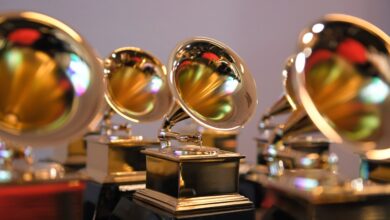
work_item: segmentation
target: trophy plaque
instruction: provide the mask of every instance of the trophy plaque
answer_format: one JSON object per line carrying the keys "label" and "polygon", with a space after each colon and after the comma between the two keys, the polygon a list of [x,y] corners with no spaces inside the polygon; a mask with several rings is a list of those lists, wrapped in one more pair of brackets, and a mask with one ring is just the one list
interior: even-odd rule
{"label": "trophy plaque", "polygon": [[163,117],[171,105],[172,100],[166,80],[166,68],[160,61],[149,53],[135,47],[128,47],[114,50],[104,62],[104,74],[105,98],[110,107],[105,112],[101,125],[101,134],[87,136],[87,174],[92,179],[88,183],[86,192],[85,205],[87,218],[95,216],[95,219],[108,219],[122,195],[130,197],[135,190],[145,188],[146,173],[145,156],[141,151],[146,148],[154,148],[159,147],[159,141],[141,136],[132,135],[130,124],[114,124],[111,117],[116,113],[128,120],[137,123],[153,121]]}
{"label": "trophy plaque", "polygon": [[[173,126],[180,121],[190,117],[204,127],[217,130],[227,131],[239,128],[247,121],[254,111],[257,103],[255,84],[247,68],[240,58],[229,48],[221,43],[212,39],[199,37],[188,40],[178,45],[171,55],[169,65],[168,82],[176,104],[165,118],[159,136],[161,144],[161,149],[147,149],[143,151],[146,155],[147,176],[146,189],[136,191],[134,198],[136,203],[151,210],[173,219],[185,218],[210,219],[254,219],[253,205],[248,199],[238,194],[239,163],[243,157],[237,153],[225,151],[203,145],[201,136],[197,134],[182,134],[172,131]],[[179,146],[171,145],[174,140],[180,142]]]}
{"label": "trophy plaque", "polygon": [[1,139],[0,148],[0,210],[2,218],[7,219],[82,219],[82,198],[84,187],[84,183],[78,175],[66,173],[61,165],[54,163],[34,161],[31,155],[31,147],[48,146],[54,146],[61,143],[65,143],[83,134],[89,126],[94,124],[100,116],[99,111],[104,101],[102,97],[103,77],[102,70],[94,53],[82,37],[68,26],[50,17],[35,12],[19,12],[0,15],[0,135]]}

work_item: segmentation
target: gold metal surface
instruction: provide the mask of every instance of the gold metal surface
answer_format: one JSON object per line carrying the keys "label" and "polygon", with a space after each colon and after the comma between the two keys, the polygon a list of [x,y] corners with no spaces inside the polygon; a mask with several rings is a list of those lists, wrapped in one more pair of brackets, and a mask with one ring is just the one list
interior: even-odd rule
{"label": "gold metal surface", "polygon": [[188,40],[179,44],[173,52],[170,58],[169,65],[169,82],[173,95],[184,111],[188,114],[204,127],[220,130],[230,130],[239,128],[248,120],[253,113],[257,103],[255,83],[248,69],[241,59],[232,50],[222,43],[212,39],[198,37]]}
{"label": "gold metal surface", "polygon": [[260,131],[264,129],[269,129],[273,126],[270,121],[272,117],[282,114],[294,111],[299,105],[298,100],[295,93],[294,86],[294,78],[293,71],[291,71],[294,59],[292,55],[286,60],[284,68],[282,72],[283,80],[283,85],[284,91],[281,97],[263,114],[259,126]]}
{"label": "gold metal surface", "polygon": [[[284,169],[288,169],[305,168],[309,169],[314,168],[329,168],[336,170],[337,155],[330,155],[328,150],[329,142],[319,134],[319,131],[310,119],[298,99],[298,94],[295,89],[296,87],[295,72],[293,71],[294,57],[292,56],[287,59],[282,73],[284,77],[283,83],[284,87],[284,92],[281,98],[269,109],[262,117],[259,124],[260,136],[257,140],[258,156],[258,162],[261,164],[267,164],[270,170],[270,174],[274,176],[276,170],[277,175],[281,175]],[[288,117],[281,123],[276,123],[273,117],[286,113],[289,113]],[[299,143],[300,147],[292,147],[292,145],[297,146]]]}
{"label": "gold metal surface", "polygon": [[202,213],[202,211],[207,214],[214,213],[214,215],[220,214],[221,212],[225,213],[249,210],[253,210],[253,205],[251,201],[238,193],[214,196],[205,196],[186,198],[180,198],[178,199],[168,195],[152,190],[146,189],[142,189],[144,190],[139,190],[134,194],[135,202],[144,202],[149,203],[154,206],[167,211],[177,216],[183,216],[190,215],[190,213]]}
{"label": "gold metal surface", "polygon": [[237,137],[239,133],[239,132],[234,130],[232,131],[218,131],[210,129],[203,129],[205,128],[201,129],[200,130],[202,137],[202,144],[206,146],[213,147],[226,151],[235,152],[237,152]]}
{"label": "gold metal surface", "polygon": [[176,105],[166,117],[163,127],[160,133],[160,140],[164,140],[163,144],[171,139],[175,139],[183,142],[201,144],[200,135],[191,136],[178,134],[171,132],[171,128],[178,122],[190,117],[203,126],[210,129],[227,131],[236,129],[242,126],[250,117],[253,113],[257,104],[257,100],[255,84],[248,69],[241,59],[229,48],[220,42],[207,38],[197,37],[180,43],[174,50],[170,58],[169,65],[168,82],[175,100]]}
{"label": "gold metal surface", "polygon": [[149,53],[134,47],[124,47],[115,50],[104,60],[104,74],[105,98],[110,107],[105,113],[101,125],[101,134],[98,136],[91,136],[87,138],[88,144],[87,172],[93,177],[95,181],[110,183],[130,182],[138,184],[145,181],[145,156],[140,151],[149,148],[155,148],[160,145],[157,139],[147,139],[142,136],[136,136],[131,134],[131,125],[126,123],[124,124],[116,124],[112,122],[111,117],[116,113],[133,122],[137,123],[157,120],[163,116],[169,109],[172,103],[172,97],[167,83],[165,66],[156,58]]}
{"label": "gold metal surface", "polygon": [[[390,38],[378,28],[367,22],[354,17],[343,15],[328,15],[310,27],[304,30],[299,40],[299,51],[295,59],[294,68],[297,75],[299,96],[304,107],[319,129],[332,140],[337,141],[343,140],[358,143],[354,145],[356,150],[367,150],[377,148],[390,148],[390,55]],[[389,153],[386,158],[390,158]]]}
{"label": "gold metal surface", "polygon": [[0,15],[0,136],[6,139],[31,145],[45,145],[67,141],[84,133],[88,125],[98,117],[100,108],[103,102],[102,79],[102,70],[95,55],[82,37],[64,24],[52,18],[41,14],[30,12],[20,12],[22,13],[6,14]]}
{"label": "gold metal surface", "polygon": [[105,73],[105,97],[110,106],[119,114],[127,119],[135,122],[152,121],[159,119],[168,111],[172,103],[172,97],[167,83],[165,66],[156,58],[150,54],[138,48],[129,47],[118,49],[111,53],[104,63]]}
{"label": "gold metal surface", "polygon": [[[202,146],[201,135],[191,135],[176,133],[171,130],[175,124],[190,117],[200,124],[208,129],[223,131],[230,131],[241,127],[250,117],[254,112],[257,102],[255,84],[248,70],[241,60],[231,49],[219,42],[208,38],[193,38],[179,44],[173,52],[170,58],[169,65],[168,82],[176,104],[166,116],[159,136],[162,148],[157,150],[149,149],[143,151],[147,156],[147,180],[146,189],[138,191],[134,194],[134,200],[144,202],[172,213],[176,216],[185,213],[199,212],[203,215],[215,211],[223,211],[228,209],[236,211],[243,209],[252,210],[253,206],[249,200],[238,195],[239,162],[243,157],[236,153],[223,151],[216,148]],[[170,140],[176,140],[185,144],[178,147],[171,147]]]}

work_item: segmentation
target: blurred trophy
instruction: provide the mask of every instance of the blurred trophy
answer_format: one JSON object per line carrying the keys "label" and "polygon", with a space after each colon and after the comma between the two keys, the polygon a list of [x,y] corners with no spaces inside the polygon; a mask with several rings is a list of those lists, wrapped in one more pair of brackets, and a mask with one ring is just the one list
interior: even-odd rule
{"label": "blurred trophy", "polygon": [[[166,218],[227,219],[254,219],[253,205],[248,199],[238,194],[238,172],[241,156],[237,153],[224,151],[217,148],[203,146],[201,134],[183,134],[173,131],[174,124],[190,117],[202,126],[212,129],[226,131],[239,128],[247,121],[254,111],[257,103],[255,84],[248,69],[239,57],[229,48],[223,44],[212,39],[197,37],[180,43],[172,53],[169,64],[168,82],[175,101],[170,113],[166,115],[159,136],[161,144],[161,149],[147,149],[143,152],[146,154],[147,174],[146,189],[136,191],[134,198],[136,204],[155,215]],[[178,141],[180,146],[173,146],[171,141]]]}
{"label": "blurred trophy", "polygon": [[388,164],[390,139],[388,135],[390,131],[389,119],[390,99],[390,38],[378,28],[367,22],[357,18],[345,15],[327,15],[321,20],[303,31],[299,40],[298,52],[294,60],[293,70],[297,87],[296,91],[305,111],[320,130],[325,135],[331,140],[338,143],[342,141],[350,144],[352,149],[362,156],[362,167],[367,169],[363,169],[362,178],[352,179],[344,179],[339,175],[323,170],[298,170],[286,171],[280,176],[268,179],[264,183],[273,195],[274,203],[277,211],[267,213],[265,219],[359,219],[389,219],[390,192]]}
{"label": "blurred trophy", "polygon": [[65,174],[64,168],[60,165],[55,163],[34,161],[31,151],[31,147],[45,146],[53,146],[67,142],[81,135],[98,121],[100,109],[104,100],[102,96],[103,79],[102,70],[94,53],[82,37],[68,26],[50,17],[32,12],[20,12],[0,15],[0,135],[1,139],[0,148],[0,211],[3,219],[82,219],[82,197],[84,185],[79,176]]}
{"label": "blurred trophy", "polygon": [[[329,153],[329,142],[318,130],[309,117],[300,103],[295,90],[294,78],[295,76],[292,70],[294,61],[294,57],[292,56],[287,59],[284,70],[282,72],[284,78],[283,82],[284,88],[284,94],[272,105],[262,117],[259,124],[260,137],[256,138],[258,151],[258,163],[268,166],[271,175],[277,175],[283,172],[284,169],[293,169],[300,168],[311,169],[316,168],[325,169],[329,169],[333,171],[337,171],[337,156]],[[284,122],[276,122],[275,117],[282,115],[287,116]]]}
{"label": "blurred trophy", "polygon": [[146,174],[145,155],[140,152],[146,148],[159,148],[159,140],[132,135],[130,124],[117,124],[112,121],[112,116],[116,113],[128,120],[137,123],[153,121],[162,118],[171,106],[172,100],[169,88],[166,82],[166,68],[159,60],[150,54],[138,48],[129,47],[114,50],[104,62],[104,73],[105,97],[110,107],[105,112],[101,125],[101,134],[87,136],[87,172],[92,181],[88,182],[85,201],[86,218],[105,219],[109,217],[122,196],[131,196],[135,190],[145,188]]}

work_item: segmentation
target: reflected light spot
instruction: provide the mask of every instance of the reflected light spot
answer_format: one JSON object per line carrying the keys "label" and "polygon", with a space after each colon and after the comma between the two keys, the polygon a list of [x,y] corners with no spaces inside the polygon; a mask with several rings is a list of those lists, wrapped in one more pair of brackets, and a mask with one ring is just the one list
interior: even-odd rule
{"label": "reflected light spot", "polygon": [[310,56],[312,53],[312,49],[310,47],[306,47],[303,51],[303,53],[304,53],[306,58]]}
{"label": "reflected light spot", "polygon": [[7,65],[13,73],[17,68],[18,68],[20,63],[21,63],[22,59],[22,54],[17,50],[10,50],[5,53],[5,58]]}
{"label": "reflected light spot", "polygon": [[307,157],[304,157],[300,159],[300,164],[303,166],[307,167],[312,165],[313,164],[313,160],[312,159]]}
{"label": "reflected light spot", "polygon": [[0,158],[3,158],[1,159],[6,158],[10,158],[12,155],[11,151],[7,150],[0,150]]}
{"label": "reflected light spot", "polygon": [[302,42],[303,44],[307,44],[312,40],[314,35],[313,34],[312,32],[308,32],[304,34],[302,38]]}
{"label": "reflected light spot", "polygon": [[359,191],[363,191],[364,187],[363,180],[362,178],[358,178],[351,181],[351,186],[354,190]]}
{"label": "reflected light spot", "polygon": [[319,184],[318,180],[309,178],[297,177],[295,178],[294,184],[297,188],[306,190],[310,190],[318,186]]}
{"label": "reflected light spot", "polygon": [[162,79],[158,77],[154,76],[153,75],[151,82],[150,89],[151,93],[156,94],[160,89],[162,85]]}
{"label": "reflected light spot", "polygon": [[224,91],[228,94],[229,94],[233,93],[236,89],[238,85],[239,84],[237,80],[230,76],[229,76],[225,82],[224,85]]}
{"label": "reflected light spot", "polygon": [[285,78],[287,78],[288,74],[287,76],[288,73],[287,70],[283,70],[282,72],[282,76]]}
{"label": "reflected light spot", "polygon": [[7,182],[11,180],[12,175],[10,171],[6,170],[0,170],[0,182]]}
{"label": "reflected light spot", "polygon": [[242,73],[243,72],[244,74],[245,71],[244,67],[241,63],[240,65],[240,69]]}
{"label": "reflected light spot", "polygon": [[296,58],[295,61],[295,68],[297,73],[302,73],[305,67],[305,54],[301,52],[299,53],[298,53]]}
{"label": "reflected light spot", "polygon": [[89,68],[85,62],[80,59],[80,57],[75,54],[70,54],[70,63],[68,68],[66,71],[67,76],[69,77],[75,90],[77,96],[80,96],[84,94],[88,87],[90,82],[90,72]]}
{"label": "reflected light spot", "polygon": [[318,24],[314,24],[312,28],[312,32],[315,33],[320,33],[324,28],[324,24],[320,23],[316,23]]}
{"label": "reflected light spot", "polygon": [[271,145],[267,148],[267,153],[271,156],[276,156],[277,154],[277,150],[273,147],[275,146]]}
{"label": "reflected light spot", "polygon": [[374,77],[370,83],[361,91],[360,95],[364,102],[369,103],[375,103],[373,104],[382,103],[389,95],[389,86],[385,83],[379,78],[378,77]]}
{"label": "reflected light spot", "polygon": [[50,178],[51,179],[53,179],[57,177],[57,170],[54,168],[50,168],[49,172]]}
{"label": "reflected light spot", "polygon": [[[232,111],[232,106],[230,105],[225,104],[227,105],[223,105],[223,108],[224,112],[228,113]],[[226,114],[221,115],[223,116]]]}

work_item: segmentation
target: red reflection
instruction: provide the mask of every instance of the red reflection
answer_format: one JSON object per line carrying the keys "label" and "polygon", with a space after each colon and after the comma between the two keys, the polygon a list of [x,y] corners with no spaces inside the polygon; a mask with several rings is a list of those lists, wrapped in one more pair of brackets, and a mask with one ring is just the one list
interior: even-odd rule
{"label": "red reflection", "polygon": [[143,60],[139,57],[133,57],[130,59],[136,63],[139,63]]}
{"label": "red reflection", "polygon": [[215,61],[219,60],[219,57],[214,53],[210,52],[206,52],[202,54],[202,58],[209,59],[207,60]]}
{"label": "red reflection", "polygon": [[40,38],[41,34],[37,30],[29,28],[22,28],[14,31],[9,34],[8,39],[10,41],[24,45],[28,46],[29,45],[33,44],[36,40]]}
{"label": "red reflection", "polygon": [[186,60],[181,63],[180,64],[177,69],[179,71],[184,68],[190,65],[192,63],[190,61]]}
{"label": "red reflection", "polygon": [[70,83],[68,83],[70,82],[64,79],[62,79],[59,83],[59,87],[63,89],[65,91],[69,90],[71,87]]}
{"label": "red reflection", "polygon": [[366,55],[366,51],[364,45],[353,39],[349,38],[340,43],[337,49],[337,53],[342,56],[349,61],[353,63],[357,63],[361,64],[366,62],[367,58]]}
{"label": "red reflection", "polygon": [[319,49],[312,54],[307,61],[307,64],[305,68],[305,71],[310,71],[312,67],[321,61],[326,60],[332,57],[332,52],[328,50],[323,49]]}

